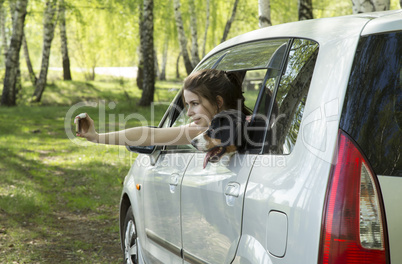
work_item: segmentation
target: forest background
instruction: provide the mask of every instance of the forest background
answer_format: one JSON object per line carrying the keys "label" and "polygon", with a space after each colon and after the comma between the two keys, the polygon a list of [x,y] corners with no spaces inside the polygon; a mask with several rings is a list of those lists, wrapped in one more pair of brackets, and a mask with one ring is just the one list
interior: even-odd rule
{"label": "forest background", "polygon": [[[98,131],[109,131],[142,124],[139,120],[119,120],[133,113],[149,118],[154,117],[156,124],[181,86],[181,81],[207,52],[226,39],[262,27],[306,19],[337,16],[355,13],[401,8],[401,0],[287,0],[87,0],[0,0],[0,171],[0,263],[121,263],[122,253],[120,249],[118,216],[121,185],[136,155],[129,152],[123,147],[87,144],[71,135],[73,130],[72,118],[80,112],[88,112],[96,122]],[[100,75],[98,70],[113,67],[119,72],[115,75]],[[137,78],[129,78],[119,75],[124,69]]]}
{"label": "forest background", "polygon": [[[189,73],[206,53],[222,41],[245,32],[268,26],[300,20],[344,15],[356,13],[400,8],[402,0],[377,0],[373,1],[357,0],[296,0],[292,1],[266,0],[241,1],[213,0],[198,1],[192,0],[183,1],[177,0],[127,0],[123,1],[111,0],[92,0],[88,1],[72,0],[0,0],[0,16],[1,44],[0,69],[5,68],[1,105],[16,105],[19,93],[23,88],[20,76],[28,76],[35,88],[29,102],[39,102],[46,87],[48,70],[64,66],[64,80],[71,80],[71,71],[83,72],[85,80],[95,80],[95,67],[138,67],[139,71],[137,85],[144,91],[139,105],[149,105],[153,101],[155,76],[162,80],[174,78],[179,79]],[[22,49],[24,56],[20,55]]]}

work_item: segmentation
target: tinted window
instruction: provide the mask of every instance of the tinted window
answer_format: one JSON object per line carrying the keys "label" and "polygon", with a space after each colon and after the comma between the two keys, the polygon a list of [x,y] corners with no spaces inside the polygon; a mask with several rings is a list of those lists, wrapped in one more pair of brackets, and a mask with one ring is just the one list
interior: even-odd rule
{"label": "tinted window", "polygon": [[401,77],[402,53],[402,32],[362,37],[358,45],[356,55],[351,73],[340,125],[360,146],[377,174],[381,175],[402,176],[402,160],[401,156],[402,130],[401,110],[402,100],[402,81]]}

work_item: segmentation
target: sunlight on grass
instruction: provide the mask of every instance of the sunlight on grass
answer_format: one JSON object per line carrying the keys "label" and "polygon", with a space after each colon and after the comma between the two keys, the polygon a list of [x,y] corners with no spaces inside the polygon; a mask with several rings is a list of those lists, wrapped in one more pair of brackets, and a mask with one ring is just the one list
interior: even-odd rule
{"label": "sunlight on grass", "polygon": [[[99,263],[105,248],[113,246],[120,257],[118,218],[120,194],[124,178],[137,155],[128,151],[122,146],[110,146],[93,144],[74,137],[68,138],[68,131],[74,131],[73,119],[76,114],[87,111],[94,120],[98,130],[109,131],[140,125],[142,121],[134,117],[133,113],[146,119],[149,125],[157,125],[161,117],[181,86],[180,83],[161,82],[156,84],[155,105],[151,108],[140,107],[136,105],[141,94],[133,82],[116,80],[105,82],[82,82],[78,81],[66,82],[54,80],[47,86],[41,104],[37,105],[27,102],[17,107],[0,108],[0,211],[0,257],[4,263],[52,263],[48,260],[61,255],[66,258],[57,263]],[[21,100],[28,100],[33,91],[33,87],[25,83]],[[87,106],[72,109],[75,104],[85,102],[94,102],[95,107]],[[107,238],[115,244],[103,242]],[[90,230],[90,236],[83,235]]]}

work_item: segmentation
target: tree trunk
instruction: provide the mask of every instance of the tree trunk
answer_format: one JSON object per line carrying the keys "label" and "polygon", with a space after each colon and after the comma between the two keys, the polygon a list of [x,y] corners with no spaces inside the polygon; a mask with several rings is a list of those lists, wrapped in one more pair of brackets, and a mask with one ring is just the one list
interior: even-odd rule
{"label": "tree trunk", "polygon": [[16,3],[17,7],[14,16],[13,27],[13,31],[11,39],[10,46],[8,50],[6,64],[6,70],[2,95],[1,101],[1,105],[12,106],[16,105],[16,97],[18,89],[18,85],[17,84],[18,80],[19,68],[19,55],[22,41],[24,24],[25,20],[27,4],[28,0],[20,0]]}
{"label": "tree trunk", "polygon": [[191,39],[191,51],[192,65],[194,69],[197,66],[200,61],[198,49],[198,43],[197,24],[197,19],[194,0],[189,0],[190,16]]}
{"label": "tree trunk", "polygon": [[153,7],[154,5],[153,0],[144,0],[143,27],[143,43],[144,71],[144,75],[142,96],[138,104],[138,105],[143,106],[149,106],[153,102],[154,98],[155,77],[155,73],[154,64],[155,66],[154,54],[153,31],[154,31],[153,16]]}
{"label": "tree trunk", "polygon": [[64,0],[59,0],[59,25],[61,44],[62,61],[63,71],[63,79],[66,80],[72,80],[71,72],[70,67],[70,61],[68,51],[67,39],[66,28],[65,9],[65,5]]}
{"label": "tree trunk", "polygon": [[189,56],[187,49],[187,38],[186,38],[184,30],[182,17],[180,9],[181,3],[180,5],[180,0],[174,0],[174,9],[176,25],[178,33],[179,42],[181,53],[183,57],[184,63],[186,70],[187,74],[191,73],[193,69],[192,63]]}
{"label": "tree trunk", "polygon": [[210,0],[206,0],[206,17],[205,28],[203,44],[202,55],[202,57],[204,57],[206,53],[206,48],[207,36],[210,20],[209,21],[210,15]]}
{"label": "tree trunk", "polygon": [[313,15],[312,0],[298,0],[298,14],[300,22],[302,20],[304,20],[313,19]]}
{"label": "tree trunk", "polygon": [[180,67],[179,69],[180,60],[181,54],[182,56],[181,52],[180,52],[177,58],[176,63],[176,79],[180,79],[180,70],[179,72]]}
{"label": "tree trunk", "polygon": [[39,77],[36,83],[36,88],[33,95],[33,102],[40,102],[41,98],[46,86],[48,69],[49,65],[49,59],[50,55],[51,45],[54,35],[54,31],[57,21],[56,12],[56,8],[57,0],[48,0],[46,3],[46,9],[44,15],[44,33],[43,40],[42,57],[42,61],[40,73]]}
{"label": "tree trunk", "polygon": [[389,10],[390,6],[390,0],[352,0],[353,5],[352,9],[354,14],[378,11],[382,11]]}
{"label": "tree trunk", "polygon": [[158,80],[166,80],[166,70],[168,54],[168,50],[169,38],[168,34],[166,34],[164,44],[163,50],[161,70],[158,78],[160,79]]}
{"label": "tree trunk", "polygon": [[144,43],[143,34],[144,31],[143,26],[143,19],[144,21],[143,15],[144,3],[140,2],[138,6],[139,22],[139,31],[140,43],[139,47],[137,51],[138,57],[138,66],[136,83],[138,88],[141,90],[143,89],[143,69],[144,65],[143,52],[143,47]]}
{"label": "tree trunk", "polygon": [[4,1],[5,0],[0,0],[0,28],[2,36],[2,40],[3,54],[6,62],[7,58],[7,54],[8,48],[7,37],[5,28],[6,12],[3,5]]}
{"label": "tree trunk", "polygon": [[238,2],[240,0],[235,0],[233,7],[231,16],[230,18],[227,22],[224,31],[223,36],[221,40],[221,43],[225,41],[226,40],[230,30],[232,24],[235,18]]}
{"label": "tree trunk", "polygon": [[270,0],[260,0],[258,1],[259,7],[259,27],[262,28],[270,26],[272,26],[271,20],[270,9]]}
{"label": "tree trunk", "polygon": [[25,36],[25,34],[23,34],[22,42],[23,47],[24,55],[26,62],[29,74],[29,77],[31,81],[33,86],[35,86],[37,81],[37,78],[34,72],[30,58],[29,52]]}

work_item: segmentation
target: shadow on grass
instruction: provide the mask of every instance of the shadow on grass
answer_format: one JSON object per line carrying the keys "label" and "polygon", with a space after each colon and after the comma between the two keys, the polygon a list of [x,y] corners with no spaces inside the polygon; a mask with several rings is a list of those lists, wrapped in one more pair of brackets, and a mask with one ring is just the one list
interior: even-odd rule
{"label": "shadow on grass", "polygon": [[53,263],[56,258],[58,263],[89,263],[95,259],[103,263],[115,263],[120,256],[118,225],[118,205],[121,185],[116,176],[116,167],[97,161],[84,162],[76,166],[54,165],[47,164],[48,161],[58,157],[48,153],[42,153],[35,151],[16,153],[4,147],[0,147],[0,165],[2,177],[0,188],[0,244],[6,243],[4,247],[3,257],[11,262],[17,260],[24,260],[28,262],[37,261],[44,263]]}

